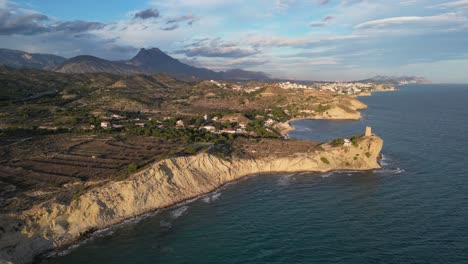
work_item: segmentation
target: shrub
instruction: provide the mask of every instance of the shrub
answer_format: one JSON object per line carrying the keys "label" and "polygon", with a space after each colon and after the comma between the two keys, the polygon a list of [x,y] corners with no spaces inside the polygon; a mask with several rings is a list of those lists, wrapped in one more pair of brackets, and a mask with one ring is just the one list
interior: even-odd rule
{"label": "shrub", "polygon": [[138,165],[134,163],[130,163],[132,164],[129,164],[127,169],[129,173],[135,173],[138,169]]}
{"label": "shrub", "polygon": [[367,158],[370,158],[371,157],[371,153],[370,152],[366,152],[365,154]]}
{"label": "shrub", "polygon": [[338,138],[340,139],[336,139],[331,142],[331,145],[334,147],[343,146],[345,142],[346,141],[342,138]]}
{"label": "shrub", "polygon": [[194,146],[188,146],[185,148],[185,152],[192,155],[193,153],[194,155],[197,151],[197,150]]}
{"label": "shrub", "polygon": [[358,139],[363,137],[365,135],[359,134],[361,135],[353,135],[355,136],[351,137],[351,141],[353,146],[357,147],[359,146],[358,141]]}
{"label": "shrub", "polygon": [[323,113],[327,111],[331,108],[329,105],[327,105],[320,103],[317,109],[316,108],[316,112],[321,113]]}
{"label": "shrub", "polygon": [[329,160],[325,157],[321,157],[321,161],[326,164],[330,164]]}

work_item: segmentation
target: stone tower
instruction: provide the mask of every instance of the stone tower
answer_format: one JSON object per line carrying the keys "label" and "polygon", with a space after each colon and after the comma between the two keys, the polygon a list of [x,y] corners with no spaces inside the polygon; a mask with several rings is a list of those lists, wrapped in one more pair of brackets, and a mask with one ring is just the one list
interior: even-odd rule
{"label": "stone tower", "polygon": [[368,126],[367,125],[365,132],[365,136],[368,137],[372,136],[372,128]]}

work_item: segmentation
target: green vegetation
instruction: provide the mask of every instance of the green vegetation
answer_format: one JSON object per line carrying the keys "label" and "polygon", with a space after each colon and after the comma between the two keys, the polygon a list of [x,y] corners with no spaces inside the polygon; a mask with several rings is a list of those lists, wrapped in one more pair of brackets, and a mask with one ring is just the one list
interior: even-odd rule
{"label": "green vegetation", "polygon": [[366,152],[365,155],[368,159],[369,158],[371,157],[371,153],[370,152]]}
{"label": "green vegetation", "polygon": [[135,163],[132,163],[128,165],[127,170],[130,173],[134,173],[138,171],[139,166]]}
{"label": "green vegetation", "polygon": [[323,113],[329,110],[330,109],[332,108],[327,104],[322,104],[321,102],[316,110],[316,112],[321,113]]}
{"label": "green vegetation", "polygon": [[85,187],[81,187],[78,191],[74,193],[72,197],[72,201],[77,200],[80,196],[84,194],[86,189]]}
{"label": "green vegetation", "polygon": [[345,139],[341,138],[333,140],[330,144],[332,145],[330,146],[336,147],[343,146],[345,142]]}
{"label": "green vegetation", "polygon": [[350,139],[352,144],[354,147],[358,147],[359,145],[358,140],[364,136],[363,134],[358,134],[360,135],[355,135]]}
{"label": "green vegetation", "polygon": [[192,145],[190,145],[185,148],[185,152],[191,155],[196,154],[198,150]]}
{"label": "green vegetation", "polygon": [[321,157],[321,161],[326,164],[330,164],[329,160],[325,157]]}

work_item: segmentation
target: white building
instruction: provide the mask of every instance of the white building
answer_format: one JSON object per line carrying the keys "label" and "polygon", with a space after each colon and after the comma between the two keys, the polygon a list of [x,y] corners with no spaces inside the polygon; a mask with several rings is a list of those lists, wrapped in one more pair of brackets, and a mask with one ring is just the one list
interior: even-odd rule
{"label": "white building", "polygon": [[111,127],[111,126],[110,122],[106,121],[102,121],[100,124],[101,128],[107,129]]}

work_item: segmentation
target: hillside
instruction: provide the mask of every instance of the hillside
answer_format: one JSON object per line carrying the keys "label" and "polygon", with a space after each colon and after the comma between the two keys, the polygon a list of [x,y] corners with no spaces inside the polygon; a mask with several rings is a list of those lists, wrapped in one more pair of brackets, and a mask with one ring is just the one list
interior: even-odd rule
{"label": "hillside", "polygon": [[168,55],[157,48],[147,49],[142,48],[134,57],[129,60],[117,61],[112,61],[88,55],[82,55],[67,59],[59,56],[48,54],[35,54],[22,51],[4,49],[0,49],[0,65],[16,68],[39,69],[54,71],[62,73],[107,73],[123,75],[138,74],[143,74],[166,73],[178,78],[187,79],[201,79],[208,80],[212,79],[219,80],[268,80],[269,76],[261,72],[255,72],[236,69],[218,72],[209,69],[196,67],[183,63],[176,59]]}
{"label": "hillside", "polygon": [[30,53],[22,51],[16,50],[4,49],[0,49],[0,65],[10,66],[16,68],[26,68],[43,69],[50,70],[54,68],[66,60],[65,58],[58,56],[50,54],[46,54]]}
{"label": "hillside", "polygon": [[54,69],[54,71],[64,73],[89,73],[104,72],[108,73],[117,74],[127,75],[132,74],[143,73],[142,69],[129,65],[122,63],[110,61],[91,56],[83,55],[68,59],[60,65]]}
{"label": "hillside", "polygon": [[389,85],[397,85],[416,84],[426,84],[431,83],[429,80],[423,77],[413,76],[376,76],[371,78],[359,81],[359,82],[368,83],[380,84]]}

